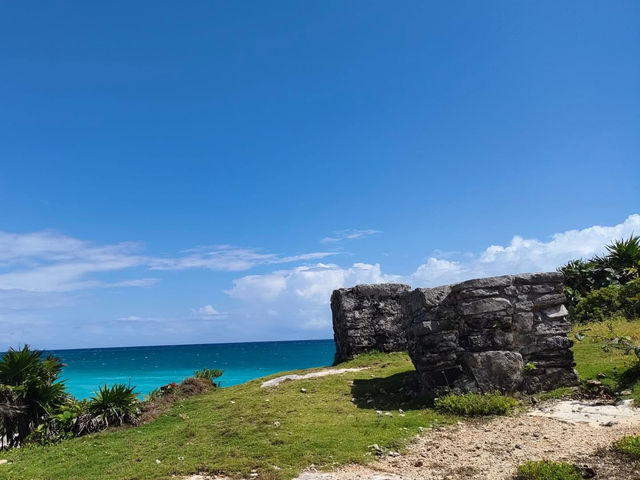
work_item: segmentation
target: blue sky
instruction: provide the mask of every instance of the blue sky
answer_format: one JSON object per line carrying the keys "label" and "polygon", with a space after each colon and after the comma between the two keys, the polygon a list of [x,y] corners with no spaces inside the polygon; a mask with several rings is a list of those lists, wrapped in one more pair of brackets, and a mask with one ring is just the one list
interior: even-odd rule
{"label": "blue sky", "polygon": [[328,296],[334,287],[372,281],[405,281],[417,286],[445,283],[479,275],[551,269],[567,259],[599,252],[610,238],[640,231],[640,5],[636,2],[499,2],[362,2],[24,2],[3,2],[0,13],[0,348],[28,342],[42,348],[208,342],[331,337]]}

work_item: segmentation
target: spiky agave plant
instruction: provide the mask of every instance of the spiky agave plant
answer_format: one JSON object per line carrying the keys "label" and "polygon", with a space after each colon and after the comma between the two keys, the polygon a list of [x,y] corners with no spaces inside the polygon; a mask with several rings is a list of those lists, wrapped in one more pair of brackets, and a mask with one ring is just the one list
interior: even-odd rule
{"label": "spiky agave plant", "polygon": [[622,283],[638,277],[638,273],[640,270],[640,237],[632,235],[628,238],[615,241],[606,247],[607,251],[606,259],[609,266],[618,272],[623,276]]}
{"label": "spiky agave plant", "polygon": [[50,355],[44,357],[43,352],[31,349],[26,344],[22,349],[16,350],[12,348],[0,357],[0,438],[3,442],[0,446],[10,448],[21,445],[30,434],[54,412],[70,398],[66,392],[64,382],[59,381],[63,365],[59,359]]}
{"label": "spiky agave plant", "polygon": [[106,384],[100,387],[88,403],[89,412],[104,422],[105,426],[122,425],[126,423],[135,424],[137,416],[139,412],[139,399],[134,387],[131,387],[125,384],[115,384],[110,387]]}

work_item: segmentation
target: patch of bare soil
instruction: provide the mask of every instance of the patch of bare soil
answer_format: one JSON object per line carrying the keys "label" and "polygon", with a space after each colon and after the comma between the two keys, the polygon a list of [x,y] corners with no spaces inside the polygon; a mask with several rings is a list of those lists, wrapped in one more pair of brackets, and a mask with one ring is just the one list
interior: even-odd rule
{"label": "patch of bare soil", "polygon": [[[304,471],[296,480],[512,480],[515,476],[518,465],[531,460],[565,461],[583,468],[586,478],[597,480],[640,480],[640,461],[613,451],[610,446],[622,436],[640,434],[640,409],[631,409],[627,403],[614,412],[607,406],[577,404],[573,402],[555,402],[530,412],[507,417],[498,417],[488,420],[471,420],[452,426],[426,431],[415,439],[404,454],[397,456],[388,456],[368,465],[350,465],[331,472]],[[197,476],[185,480],[210,480]]]}
{"label": "patch of bare soil", "polygon": [[564,461],[591,468],[594,473],[590,478],[601,480],[640,480],[640,462],[615,453],[610,448],[613,442],[623,436],[640,433],[640,422],[613,423],[610,427],[600,423],[569,423],[553,418],[523,414],[516,416],[461,423],[456,426],[431,431],[416,439],[404,455],[397,457],[388,457],[368,466],[348,466],[330,474],[325,480],[359,480],[375,478],[386,478],[414,480],[513,480],[518,465],[530,460]]}

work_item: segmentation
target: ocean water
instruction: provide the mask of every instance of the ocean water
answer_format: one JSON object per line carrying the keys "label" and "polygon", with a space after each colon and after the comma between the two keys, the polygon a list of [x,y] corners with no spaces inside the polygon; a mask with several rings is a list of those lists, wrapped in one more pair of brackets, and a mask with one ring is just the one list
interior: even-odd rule
{"label": "ocean water", "polygon": [[185,378],[193,375],[194,370],[206,367],[224,370],[224,375],[218,379],[223,387],[243,383],[249,380],[282,371],[332,365],[335,349],[334,340],[240,343],[139,347],[62,350],[50,351],[65,363],[63,377],[66,381],[67,391],[79,399],[90,397],[99,385],[121,383],[135,385],[139,395],[147,394],[154,389],[172,382],[178,383]]}

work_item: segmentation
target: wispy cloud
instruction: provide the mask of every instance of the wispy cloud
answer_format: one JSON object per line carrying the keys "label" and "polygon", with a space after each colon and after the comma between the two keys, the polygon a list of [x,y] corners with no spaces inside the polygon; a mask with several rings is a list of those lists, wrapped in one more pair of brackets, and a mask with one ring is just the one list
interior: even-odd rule
{"label": "wispy cloud", "polygon": [[32,292],[70,292],[79,290],[100,288],[149,287],[158,282],[158,277],[126,278],[114,281],[103,281],[96,276],[106,272],[119,272],[124,275],[125,271],[137,268],[157,270],[207,269],[217,271],[244,271],[259,265],[280,264],[317,260],[336,254],[336,252],[314,252],[288,256],[266,252],[256,249],[225,245],[193,248],[171,258],[157,257],[141,254],[142,244],[134,242],[125,242],[108,245],[99,245],[52,231],[25,233],[0,232],[0,290],[12,290]]}
{"label": "wispy cloud", "polygon": [[259,265],[279,264],[321,259],[336,254],[336,252],[317,252],[307,253],[291,256],[283,256],[272,253],[265,253],[257,249],[237,247],[225,245],[205,246],[183,251],[185,255],[174,258],[155,258],[150,261],[150,268],[156,270],[179,270],[199,268],[221,271],[238,271],[247,270]]}
{"label": "wispy cloud", "polygon": [[199,318],[204,319],[220,318],[228,316],[225,312],[221,312],[215,309],[212,305],[209,304],[202,307],[196,309],[192,309],[192,315]]}
{"label": "wispy cloud", "polygon": [[381,231],[372,229],[347,229],[345,230],[334,231],[331,236],[326,237],[320,240],[322,244],[323,243],[335,243],[347,240],[352,240],[366,237],[382,233]]}

